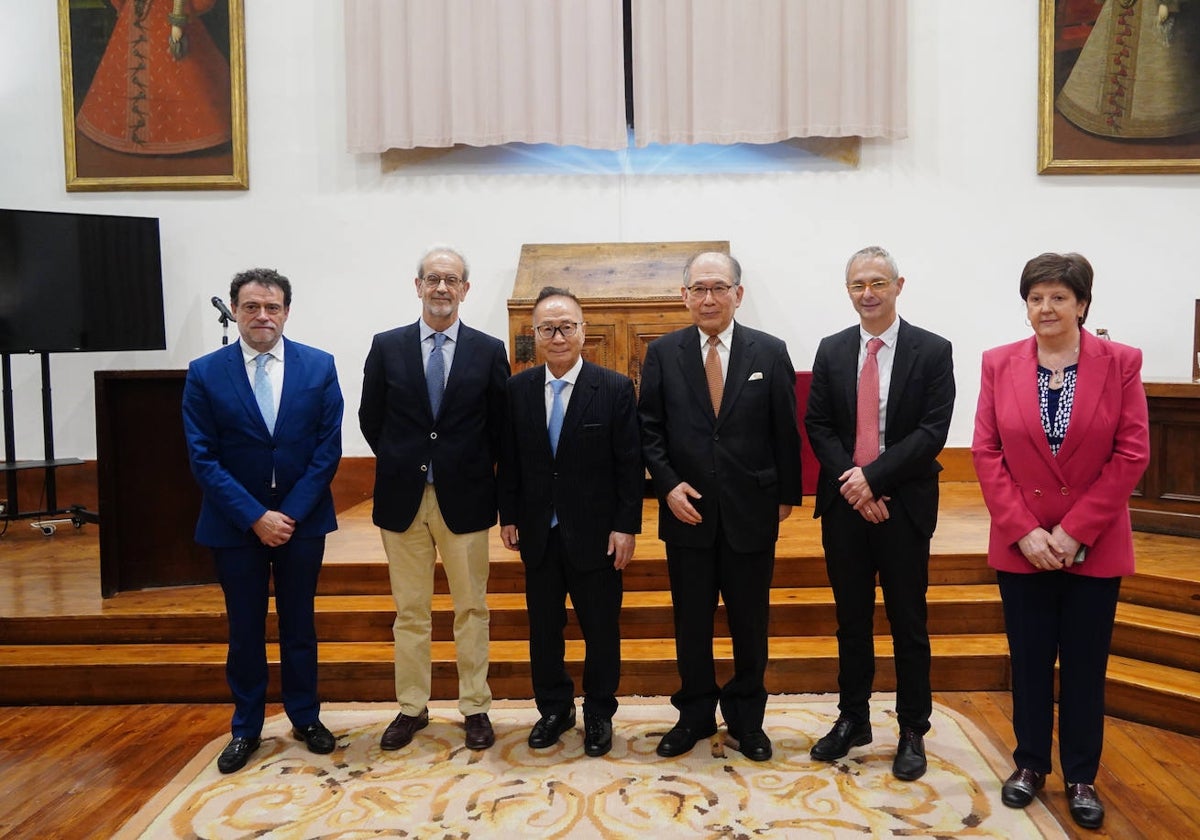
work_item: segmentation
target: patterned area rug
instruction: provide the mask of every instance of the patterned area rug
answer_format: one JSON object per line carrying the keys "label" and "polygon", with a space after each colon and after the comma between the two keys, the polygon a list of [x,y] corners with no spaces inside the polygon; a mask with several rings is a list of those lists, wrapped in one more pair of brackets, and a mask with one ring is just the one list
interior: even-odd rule
{"label": "patterned area rug", "polygon": [[431,703],[431,722],[405,750],[384,753],[377,743],[396,710],[389,704],[326,704],[321,718],[338,737],[338,748],[329,756],[314,756],[290,736],[290,725],[282,715],[268,720],[261,746],[243,771],[223,777],[214,762],[227,737],[208,745],[118,833],[118,838],[336,838],[401,837],[463,840],[479,838],[622,838],[673,837],[740,838],[844,837],[1027,838],[1066,836],[1040,801],[1023,811],[1003,807],[998,794],[1010,764],[972,723],[936,703],[926,746],[930,771],[916,783],[897,782],[889,772],[896,744],[896,726],[890,700],[878,694],[872,708],[875,741],[833,764],[810,761],[807,752],[837,717],[836,700],[829,695],[772,696],[767,708],[766,730],[776,746],[773,760],[752,763],[724,743],[724,730],[683,757],[664,759],[654,753],[659,738],[676,720],[675,710],[661,698],[624,699],[616,717],[613,752],[598,760],[583,755],[581,727],[564,735],[556,748],[530,751],[525,740],[538,715],[529,703],[495,703],[491,712],[498,743],[488,751],[465,750],[460,716],[452,703]]}

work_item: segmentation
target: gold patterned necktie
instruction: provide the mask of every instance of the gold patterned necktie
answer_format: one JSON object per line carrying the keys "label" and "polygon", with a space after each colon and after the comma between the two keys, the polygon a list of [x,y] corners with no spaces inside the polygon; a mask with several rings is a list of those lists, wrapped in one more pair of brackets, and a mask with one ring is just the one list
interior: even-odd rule
{"label": "gold patterned necktie", "polygon": [[717,349],[720,340],[715,334],[708,338],[708,348],[704,364],[709,393],[715,415],[719,415],[723,392],[723,378],[720,359]]}

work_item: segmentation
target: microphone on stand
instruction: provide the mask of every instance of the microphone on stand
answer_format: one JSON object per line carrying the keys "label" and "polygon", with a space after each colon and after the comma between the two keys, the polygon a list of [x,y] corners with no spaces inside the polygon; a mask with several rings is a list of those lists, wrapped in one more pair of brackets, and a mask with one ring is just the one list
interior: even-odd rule
{"label": "microphone on stand", "polygon": [[211,305],[219,311],[219,316],[218,321],[223,327],[223,333],[221,342],[223,346],[228,344],[228,326],[230,321],[236,321],[236,317],[232,313],[218,296],[213,296],[210,300]]}
{"label": "microphone on stand", "polygon": [[221,297],[213,296],[210,301],[213,307],[219,311],[221,320],[226,321],[236,321],[235,317],[220,298]]}

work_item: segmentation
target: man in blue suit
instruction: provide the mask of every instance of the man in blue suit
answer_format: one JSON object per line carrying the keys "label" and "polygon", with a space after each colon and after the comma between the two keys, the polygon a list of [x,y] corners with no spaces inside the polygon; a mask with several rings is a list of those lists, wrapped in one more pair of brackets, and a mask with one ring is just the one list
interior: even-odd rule
{"label": "man in blue suit", "polygon": [[222,774],[240,770],[260,744],[268,680],[265,634],[269,584],[273,575],[279,627],[282,699],[295,736],[313,753],[332,753],[337,741],[319,719],[317,683],[317,642],[312,609],[327,533],[337,528],[330,484],[340,460],[343,401],[332,355],[282,337],[292,300],[289,280],[271,269],[253,269],[236,275],[229,296],[242,340],[191,362],[184,389],[183,414],[191,468],[204,494],[195,539],[212,550],[225,599],[229,625],[229,646],[226,671],[235,706],[231,727],[232,739],[217,759]]}

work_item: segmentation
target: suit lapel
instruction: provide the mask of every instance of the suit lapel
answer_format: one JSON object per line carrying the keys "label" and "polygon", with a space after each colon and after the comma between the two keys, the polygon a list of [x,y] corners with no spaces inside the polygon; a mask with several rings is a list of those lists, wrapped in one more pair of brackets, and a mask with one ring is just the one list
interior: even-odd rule
{"label": "suit lapel", "polygon": [[270,433],[266,426],[259,409],[250,383],[247,367],[240,342],[229,346],[225,354],[224,363],[232,392],[237,398],[246,413],[265,436],[270,437]]}
{"label": "suit lapel", "polygon": [[[409,374],[410,379],[428,416],[432,419],[433,415],[426,382],[420,332],[420,321],[411,325],[403,336],[399,347],[404,368]],[[443,405],[446,398],[443,394]]]}
{"label": "suit lapel", "polygon": [[284,340],[284,381],[275,425],[275,429],[282,428],[288,417],[290,407],[297,393],[303,388],[304,376],[304,365],[303,356],[292,343]]}
{"label": "suit lapel", "polygon": [[888,426],[900,413],[898,408],[903,405],[903,393],[919,354],[919,348],[906,323],[901,318],[893,358],[891,376],[889,384],[887,418]]}
{"label": "suit lapel", "polygon": [[1059,451],[1058,459],[1069,458],[1083,442],[1088,434],[1103,394],[1105,381],[1109,375],[1112,359],[1110,355],[1100,352],[1099,341],[1081,330],[1080,362],[1077,368],[1076,387],[1067,431]]}
{"label": "suit lapel", "polygon": [[856,326],[844,331],[840,343],[835,348],[835,363],[837,367],[831,374],[830,380],[841,383],[841,398],[845,417],[856,418],[857,410],[858,360],[860,345],[860,328]]}
{"label": "suit lapel", "polygon": [[573,435],[598,389],[598,379],[593,369],[585,362],[574,385],[564,418],[562,433],[560,440],[560,448],[564,438]]}
{"label": "suit lapel", "polygon": [[1036,338],[1031,337],[1023,348],[1021,353],[1013,356],[1008,362],[1007,371],[1010,391],[1015,409],[1025,426],[1027,434],[1039,456],[1061,481],[1062,475],[1056,459],[1051,451],[1042,425],[1037,384],[1037,361]]}
{"label": "suit lapel", "polygon": [[748,380],[756,355],[753,339],[747,336],[744,330],[735,323],[731,340],[730,355],[722,396],[720,413],[717,418],[717,426],[729,414]]}
{"label": "suit lapel", "polygon": [[701,357],[698,328],[693,327],[684,329],[680,342],[677,347],[677,360],[683,379],[692,391],[698,405],[705,409],[704,413],[715,426],[716,419],[712,407],[711,399],[708,392],[707,381]]}

